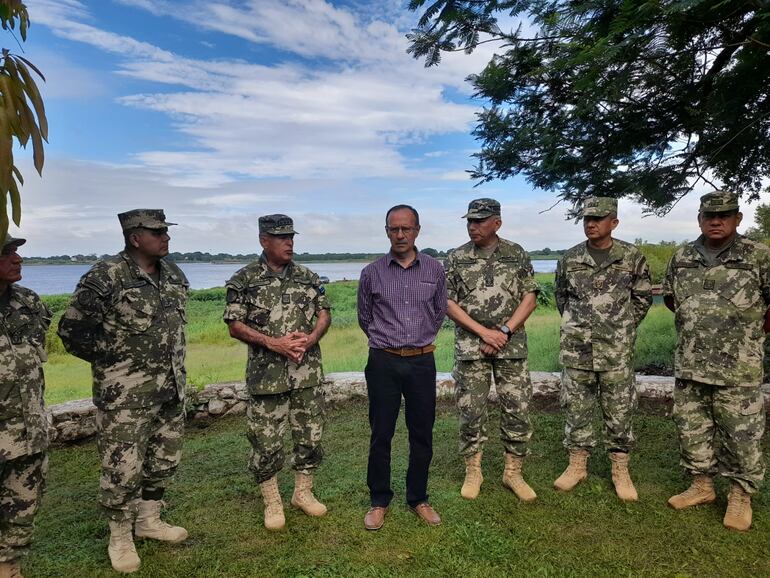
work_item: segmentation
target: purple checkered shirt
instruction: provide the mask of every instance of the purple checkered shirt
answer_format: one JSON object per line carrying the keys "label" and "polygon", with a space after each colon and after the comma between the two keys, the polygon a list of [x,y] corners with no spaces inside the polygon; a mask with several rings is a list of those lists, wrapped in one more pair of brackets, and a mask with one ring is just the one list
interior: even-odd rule
{"label": "purple checkered shirt", "polygon": [[432,257],[418,252],[417,257],[407,268],[402,268],[390,253],[363,268],[360,279],[357,304],[359,325],[368,337],[369,347],[377,349],[392,348],[415,348],[430,345],[434,340],[446,314],[447,304],[445,273],[442,264]]}

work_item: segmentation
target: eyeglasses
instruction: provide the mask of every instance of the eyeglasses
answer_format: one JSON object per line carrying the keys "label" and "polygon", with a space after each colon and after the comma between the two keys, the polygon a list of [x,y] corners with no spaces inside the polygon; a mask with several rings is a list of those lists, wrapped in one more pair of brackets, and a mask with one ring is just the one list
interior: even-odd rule
{"label": "eyeglasses", "polygon": [[417,231],[420,227],[390,227],[386,226],[385,229],[387,233],[392,235],[396,235],[400,234],[409,235]]}

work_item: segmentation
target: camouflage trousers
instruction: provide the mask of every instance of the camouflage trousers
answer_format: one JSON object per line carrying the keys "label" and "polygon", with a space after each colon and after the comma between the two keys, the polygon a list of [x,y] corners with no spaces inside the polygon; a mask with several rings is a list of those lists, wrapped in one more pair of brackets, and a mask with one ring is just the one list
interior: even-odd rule
{"label": "camouflage trousers", "polygon": [[532,395],[532,386],[526,359],[480,359],[482,360],[456,361],[453,374],[456,384],[455,395],[459,416],[460,431],[459,440],[459,451],[461,455],[471,455],[482,451],[484,443],[487,439],[488,397],[493,377],[498,396],[501,413],[500,433],[505,452],[525,457],[532,430],[529,414],[529,406]]}
{"label": "camouflage trousers", "polygon": [[288,426],[290,425],[293,443],[293,469],[300,473],[311,474],[321,463],[323,456],[321,442],[325,421],[325,404],[322,386],[314,386],[278,394],[254,396],[249,400],[247,410],[247,437],[251,445],[249,468],[258,483],[266,481],[276,475],[283,467],[285,459],[283,441]]}
{"label": "camouflage trousers", "polygon": [[45,478],[48,466],[48,458],[46,453],[38,453],[30,455],[25,455],[0,463],[0,562],[10,561],[25,553],[31,541],[34,518],[39,508],[45,484]]}
{"label": "camouflage trousers", "polygon": [[617,370],[599,372],[565,367],[562,372],[560,401],[566,415],[564,445],[568,450],[585,449],[589,450],[595,447],[597,443],[594,432],[593,421],[597,400],[602,415],[604,427],[604,445],[607,451],[616,451],[629,452],[634,444],[632,420],[637,404],[637,397],[634,374],[630,366]]}
{"label": "camouflage trousers", "polygon": [[107,517],[114,520],[133,519],[143,489],[151,491],[164,488],[175,472],[181,458],[185,416],[183,403],[176,398],[170,401],[147,407],[104,411],[98,410],[96,415],[97,443],[101,465],[101,476],[99,494],[99,502]]}
{"label": "camouflage trousers", "polygon": [[760,442],[765,429],[765,416],[763,395],[759,387],[718,386],[687,380],[677,379],[674,394],[673,418],[678,429],[680,450],[680,463],[691,474],[715,475],[718,471],[724,476],[738,483],[749,493],[756,493],[765,475]]}

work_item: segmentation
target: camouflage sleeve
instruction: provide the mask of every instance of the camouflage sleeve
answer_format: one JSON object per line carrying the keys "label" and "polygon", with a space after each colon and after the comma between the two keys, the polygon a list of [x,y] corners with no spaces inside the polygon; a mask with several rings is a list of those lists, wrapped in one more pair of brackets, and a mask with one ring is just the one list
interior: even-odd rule
{"label": "camouflage sleeve", "polygon": [[631,295],[634,319],[637,326],[640,324],[646,315],[652,303],[652,293],[650,273],[647,261],[643,254],[640,253],[636,261],[634,271],[634,281],[631,290]]}
{"label": "camouflage sleeve", "polygon": [[665,275],[662,286],[662,292],[661,290],[663,296],[674,296],[674,273],[675,269],[674,265],[678,252],[677,250],[672,256],[668,263]]}
{"label": "camouflage sleeve", "polygon": [[563,266],[563,258],[557,261],[555,277],[554,293],[556,304],[560,314],[563,314],[566,307],[568,299],[567,280],[564,273]]}
{"label": "camouflage sleeve", "polygon": [[327,295],[325,286],[320,281],[318,274],[313,274],[312,285],[316,291],[316,296],[314,301],[316,314],[322,310],[330,310],[331,306]]}
{"label": "camouflage sleeve", "polygon": [[245,300],[246,282],[240,275],[236,274],[227,281],[226,286],[226,303],[222,321],[226,323],[233,321],[244,321],[248,313],[248,307]]}
{"label": "camouflage sleeve", "polygon": [[761,257],[759,264],[760,272],[761,294],[766,306],[770,307],[770,251],[762,250]]}
{"label": "camouflage sleeve", "polygon": [[523,255],[523,265],[520,273],[522,281],[520,285],[521,289],[521,293],[520,297],[522,297],[529,293],[540,293],[540,288],[534,276],[534,270],[528,255],[522,251]]}
{"label": "camouflage sleeve", "polygon": [[450,252],[445,262],[445,273],[447,294],[447,298],[455,302],[459,302],[459,298],[456,284],[455,271],[455,264],[454,253]]}
{"label": "camouflage sleeve", "polygon": [[98,358],[101,353],[97,344],[100,335],[102,331],[102,324],[106,310],[111,300],[111,287],[105,280],[94,275],[86,274],[79,283],[72,297],[69,305],[59,322],[58,329],[58,334],[62,341],[66,350],[73,355],[90,362]]}

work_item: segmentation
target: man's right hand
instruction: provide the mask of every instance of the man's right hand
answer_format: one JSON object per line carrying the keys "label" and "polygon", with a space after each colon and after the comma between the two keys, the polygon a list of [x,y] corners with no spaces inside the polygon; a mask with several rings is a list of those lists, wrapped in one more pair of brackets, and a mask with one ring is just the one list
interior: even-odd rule
{"label": "man's right hand", "polygon": [[497,329],[487,329],[485,328],[480,337],[484,343],[493,348],[497,352],[501,351],[505,346],[507,344],[508,338],[503,332]]}
{"label": "man's right hand", "polygon": [[278,338],[271,338],[267,344],[270,349],[275,352],[298,364],[301,363],[303,356],[304,358],[305,349],[308,338],[306,334],[299,332],[293,332]]}

